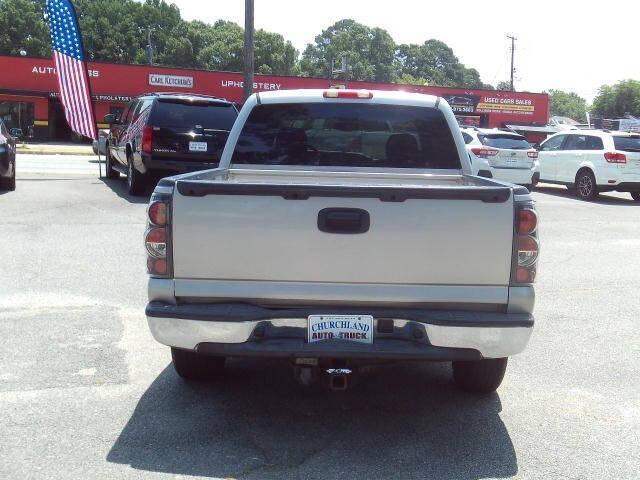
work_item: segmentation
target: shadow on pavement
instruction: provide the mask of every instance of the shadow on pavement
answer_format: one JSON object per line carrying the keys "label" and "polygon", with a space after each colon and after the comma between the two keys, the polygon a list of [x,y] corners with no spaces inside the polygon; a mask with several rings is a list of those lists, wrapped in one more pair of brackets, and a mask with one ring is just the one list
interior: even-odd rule
{"label": "shadow on pavement", "polygon": [[112,190],[115,194],[131,203],[140,204],[148,204],[150,196],[154,188],[150,186],[144,196],[132,196],[127,191],[126,177],[122,177],[118,179],[109,179],[105,177],[102,177],[98,179]]}
{"label": "shadow on pavement", "polygon": [[631,198],[629,193],[618,192],[628,196],[628,198],[624,198],[608,195],[609,192],[601,193],[595,200],[588,202],[576,197],[575,193],[574,193],[565,187],[545,186],[537,185],[535,188],[535,192],[541,193],[553,196],[560,197],[572,200],[582,203],[590,203],[616,205],[631,206],[637,205],[640,206],[640,202],[636,202]]}
{"label": "shadow on pavement", "polygon": [[209,384],[188,383],[178,378],[169,364],[143,395],[131,417],[107,457],[108,461],[147,471],[221,478],[332,478],[475,479],[513,476],[518,471],[516,454],[508,432],[500,417],[501,405],[498,394],[482,397],[464,394],[453,388],[448,364],[398,364],[365,369],[357,374],[358,383],[345,392],[331,392],[320,387],[304,388],[296,383],[286,363],[270,360],[234,360],[229,362],[225,378],[220,382]]}

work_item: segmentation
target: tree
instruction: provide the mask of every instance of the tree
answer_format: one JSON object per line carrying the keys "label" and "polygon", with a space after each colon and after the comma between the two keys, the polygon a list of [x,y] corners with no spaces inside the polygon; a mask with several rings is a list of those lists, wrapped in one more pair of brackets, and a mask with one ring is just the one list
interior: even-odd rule
{"label": "tree", "polygon": [[0,54],[9,55],[19,55],[23,49],[30,56],[42,57],[50,55],[50,38],[48,29],[43,20],[42,5],[38,2],[31,0],[0,0]]}
{"label": "tree", "polygon": [[592,110],[593,113],[604,117],[620,117],[629,114],[636,116],[640,116],[640,81],[636,80],[624,80],[612,86],[604,85],[600,88],[598,93],[593,103]]}
{"label": "tree", "polygon": [[551,99],[551,114],[554,116],[559,116],[568,117],[579,122],[586,122],[587,103],[585,99],[573,92],[568,92],[552,89],[548,92]]}
{"label": "tree", "polygon": [[496,90],[505,91],[510,91],[511,89],[511,85],[510,81],[501,81],[497,83]]}
{"label": "tree", "polygon": [[244,31],[240,26],[232,22],[219,20],[207,31],[205,31],[206,45],[198,54],[198,64],[205,68],[214,70],[237,71],[242,71],[243,67],[243,59]]}
{"label": "tree", "polygon": [[[142,3],[131,0],[75,0],[86,54],[90,60],[120,63],[147,63],[146,47],[150,30],[154,53],[154,63],[187,68],[205,68],[218,70],[241,71],[243,67],[243,55],[244,33],[240,26],[231,22],[219,21],[212,25],[197,21],[187,22],[182,19],[178,7],[163,0],[146,0]],[[0,0],[0,55],[18,55],[23,48],[29,56],[49,57],[51,53],[49,30],[43,18],[43,0]],[[298,73],[298,53],[290,42],[285,40],[280,34],[260,30],[256,31],[256,65],[259,72],[266,73],[294,75]]]}
{"label": "tree", "polygon": [[356,80],[387,82],[393,81],[396,75],[394,65],[395,42],[385,30],[378,28],[371,28],[346,18],[337,22],[315,38],[315,43],[308,45],[302,55],[300,66],[301,73],[306,76],[329,77],[332,62],[339,63],[344,56],[348,59],[349,69],[349,78]]}
{"label": "tree", "polygon": [[470,69],[461,64],[451,48],[442,41],[431,39],[420,45],[414,44],[403,44],[398,46],[395,54],[396,68],[400,76],[407,74],[415,78],[425,78],[428,84],[445,86],[475,88],[480,88],[484,86],[476,69]]}
{"label": "tree", "polygon": [[[297,75],[329,77],[332,63],[338,67],[344,57],[348,60],[350,79],[380,82],[396,82],[420,85],[436,85],[472,88],[493,88],[482,83],[478,70],[464,66],[445,43],[432,39],[420,44],[397,45],[386,30],[371,27],[344,18],[317,35],[314,43],[307,46],[301,58],[293,45],[280,34],[257,29],[255,36],[255,66],[258,73],[280,75]],[[154,63],[170,66],[228,71],[241,71],[243,67],[244,32],[241,26],[232,22],[220,20],[211,25],[200,21],[184,21],[179,10],[170,0],[75,0],[86,54],[90,60],[119,63],[147,63],[146,46],[151,35]],[[44,0],[0,0],[0,55],[19,55],[23,48],[29,56],[51,57],[49,31],[43,17]]]}
{"label": "tree", "polygon": [[260,73],[286,75],[295,75],[299,73],[298,64],[298,52],[294,47],[290,41],[286,41],[282,35],[270,32],[260,29],[255,32],[255,60],[256,70]]}

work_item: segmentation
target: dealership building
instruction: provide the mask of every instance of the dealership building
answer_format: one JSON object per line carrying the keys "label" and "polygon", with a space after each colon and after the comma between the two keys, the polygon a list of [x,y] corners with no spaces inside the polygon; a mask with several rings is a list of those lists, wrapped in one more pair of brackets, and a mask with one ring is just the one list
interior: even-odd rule
{"label": "dealership building", "polygon": [[[147,92],[179,92],[211,95],[240,103],[243,98],[243,79],[241,73],[172,68],[157,66],[96,63],[88,63],[88,71],[98,124],[102,128],[107,127],[100,122],[107,113],[119,113],[131,98]],[[65,119],[59,98],[55,67],[52,59],[0,56],[0,116],[9,128],[20,128],[35,140],[69,140],[72,134]],[[453,88],[349,81],[348,88],[409,91],[442,96],[450,103],[462,124],[481,127],[502,127],[510,125],[544,126],[548,123],[550,103],[547,94]],[[255,75],[254,91],[265,91],[312,88],[328,88],[340,82],[326,79],[287,76]]]}

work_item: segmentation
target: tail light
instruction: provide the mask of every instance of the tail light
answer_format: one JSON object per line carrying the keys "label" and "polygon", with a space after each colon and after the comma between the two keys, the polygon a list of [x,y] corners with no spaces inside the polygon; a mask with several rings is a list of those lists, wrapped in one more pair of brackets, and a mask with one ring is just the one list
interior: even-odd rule
{"label": "tail light", "polygon": [[142,152],[150,154],[152,153],[153,143],[153,127],[147,125],[143,127],[142,138],[142,146],[141,148]]}
{"label": "tail light", "polygon": [[538,217],[534,210],[529,206],[524,206],[517,209],[516,214],[516,221],[514,237],[514,251],[512,269],[512,284],[531,284],[535,281],[537,270],[537,264],[539,256],[539,244],[537,236],[538,221]]}
{"label": "tail light", "polygon": [[521,235],[529,235],[535,232],[537,228],[538,220],[537,213],[536,215],[535,211],[529,208],[523,208],[518,210],[517,223],[516,227],[517,229],[517,233]]}
{"label": "tail light", "polygon": [[539,152],[537,151],[530,151],[527,153],[529,158],[533,159],[537,159],[539,156]]}
{"label": "tail light", "polygon": [[499,151],[494,149],[486,148],[472,148],[471,150],[474,155],[481,158],[487,158],[495,156],[499,153]]}
{"label": "tail light", "polygon": [[170,278],[172,273],[171,270],[172,265],[171,248],[170,207],[170,196],[154,194],[147,210],[148,222],[148,227],[145,233],[145,245],[147,253],[147,268],[148,272],[152,277],[161,278]]}
{"label": "tail light", "polygon": [[608,152],[604,154],[605,159],[608,163],[625,164],[627,163],[626,155],[622,153],[614,152]]}
{"label": "tail light", "polygon": [[324,91],[323,96],[325,98],[353,99],[373,99],[373,92],[366,90],[353,90],[333,89]]}

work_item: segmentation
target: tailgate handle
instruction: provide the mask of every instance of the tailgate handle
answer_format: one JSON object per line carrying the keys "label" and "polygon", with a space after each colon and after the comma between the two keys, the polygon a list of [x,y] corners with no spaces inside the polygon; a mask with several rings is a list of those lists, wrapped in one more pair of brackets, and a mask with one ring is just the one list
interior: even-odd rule
{"label": "tailgate handle", "polygon": [[327,208],[320,211],[318,215],[318,229],[326,233],[341,234],[359,234],[367,232],[370,227],[370,215],[366,210],[350,208]]}

